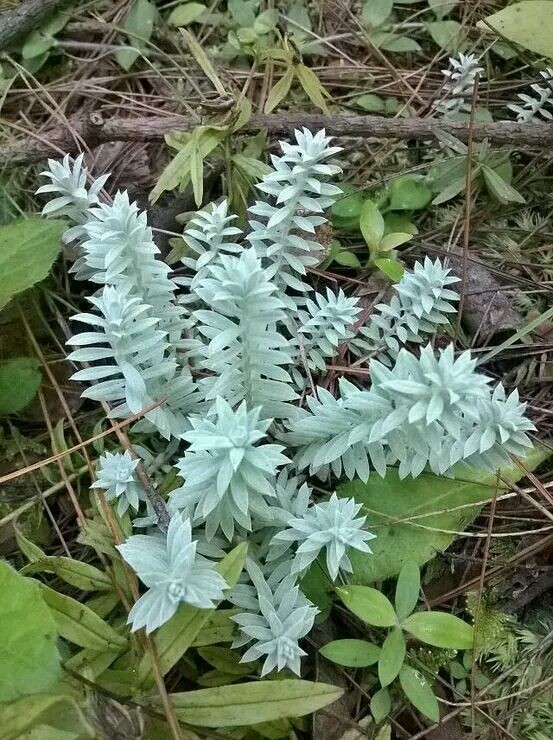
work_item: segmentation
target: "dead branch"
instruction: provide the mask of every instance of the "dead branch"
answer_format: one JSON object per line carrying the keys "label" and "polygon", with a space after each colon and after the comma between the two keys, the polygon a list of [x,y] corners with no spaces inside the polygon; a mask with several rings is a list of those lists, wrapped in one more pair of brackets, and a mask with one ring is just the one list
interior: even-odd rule
{"label": "dead branch", "polygon": [[[209,120],[174,114],[148,117],[116,117],[104,118],[101,113],[95,112],[86,117],[73,118],[67,127],[59,126],[0,147],[0,163],[5,169],[31,164],[63,152],[74,153],[80,150],[79,141],[90,148],[109,142],[120,141],[154,142],[163,140],[164,135],[174,130],[187,131],[202,123],[207,124]],[[289,135],[295,128],[306,126],[312,130],[323,128],[332,136],[408,140],[428,140],[436,137],[438,131],[445,131],[466,142],[470,126],[466,123],[417,118],[387,118],[376,116],[346,115],[326,116],[319,114],[283,114],[261,115],[257,114],[239,131],[250,134],[264,128],[271,134]],[[553,144],[553,123],[541,122],[524,123],[502,121],[490,123],[476,123],[473,127],[473,141],[488,139],[491,143],[520,147],[550,148]]]}
{"label": "dead branch", "polygon": [[4,50],[14,41],[20,36],[27,34],[41,26],[45,17],[67,1],[65,0],[24,0],[19,5],[12,9],[0,12],[0,50]]}

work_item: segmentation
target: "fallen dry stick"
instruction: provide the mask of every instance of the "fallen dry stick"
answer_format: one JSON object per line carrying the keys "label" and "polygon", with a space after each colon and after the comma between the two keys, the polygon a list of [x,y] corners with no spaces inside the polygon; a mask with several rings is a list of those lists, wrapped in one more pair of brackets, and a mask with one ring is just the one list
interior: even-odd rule
{"label": "fallen dry stick", "polygon": [[[0,167],[9,168],[35,163],[49,156],[57,156],[63,152],[75,153],[82,148],[80,142],[91,149],[100,144],[117,141],[155,142],[163,140],[164,135],[173,130],[188,131],[198,125],[201,120],[186,116],[173,114],[161,116],[143,117],[104,117],[96,111],[89,116],[72,119],[67,129],[60,125],[0,147]],[[240,132],[250,133],[265,129],[272,134],[290,134],[295,128],[306,126],[312,130],[325,128],[328,134],[340,137],[353,137],[410,140],[426,140],[436,138],[436,131],[445,131],[466,142],[470,126],[466,123],[439,121],[435,119],[407,118],[393,119],[376,116],[346,115],[325,116],[320,114],[281,114],[261,115],[253,115]],[[480,141],[487,138],[491,143],[522,147],[526,146],[548,148],[553,145],[553,122],[527,123],[501,121],[490,123],[478,123],[473,125],[473,140]],[[201,123],[209,123],[208,119],[202,119]]]}

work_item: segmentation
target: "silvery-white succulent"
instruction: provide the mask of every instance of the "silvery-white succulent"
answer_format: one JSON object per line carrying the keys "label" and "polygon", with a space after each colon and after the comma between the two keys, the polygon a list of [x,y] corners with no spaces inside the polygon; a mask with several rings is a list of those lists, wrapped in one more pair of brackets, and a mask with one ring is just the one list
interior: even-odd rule
{"label": "silvery-white succulent", "polygon": [[471,99],[476,75],[485,72],[479,64],[475,54],[465,54],[460,52],[456,58],[449,57],[449,68],[442,70],[445,80],[443,86],[445,94],[445,99],[439,101],[436,107],[439,112],[446,114],[456,112],[463,112],[470,111]]}
{"label": "silvery-white succulent", "polygon": [[314,504],[300,517],[290,516],[288,520],[288,528],[276,534],[272,539],[273,550],[269,554],[269,559],[282,555],[291,544],[298,543],[292,567],[292,573],[296,574],[304,572],[318,556],[322,550],[326,550],[326,563],[330,577],[336,581],[339,571],[352,572],[352,566],[347,553],[349,547],[366,553],[372,552],[366,542],[375,539],[375,535],[363,529],[367,516],[358,517],[362,505],[349,498],[339,499],[334,492],[329,500]]}
{"label": "silvery-white succulent", "polygon": [[197,553],[197,543],[193,541],[190,521],[182,518],[181,513],[175,513],[171,518],[166,536],[160,533],[149,535],[134,535],[117,547],[123,558],[132,568],[148,590],[137,600],[129,613],[128,621],[134,631],[144,627],[148,633],[165,623],[173,616],[182,602],[202,609],[213,608],[223,597],[227,585],[224,579],[216,570],[212,562]]}
{"label": "silvery-white succulent", "polygon": [[517,96],[522,103],[510,104],[506,107],[516,114],[517,121],[524,122],[528,122],[541,117],[546,120],[553,120],[553,68],[548,68],[545,70],[541,70],[540,74],[546,82],[545,86],[536,83],[530,84],[530,88],[536,95],[530,95],[525,93],[521,93]]}
{"label": "silvery-white succulent", "polygon": [[137,457],[134,461],[127,449],[124,453],[114,453],[106,452],[100,456],[100,463],[96,480],[92,483],[91,488],[104,490],[106,499],[110,501],[117,501],[117,510],[119,515],[123,515],[129,507],[137,512],[141,502],[146,502],[147,500],[144,490],[138,479],[135,470],[140,461]]}

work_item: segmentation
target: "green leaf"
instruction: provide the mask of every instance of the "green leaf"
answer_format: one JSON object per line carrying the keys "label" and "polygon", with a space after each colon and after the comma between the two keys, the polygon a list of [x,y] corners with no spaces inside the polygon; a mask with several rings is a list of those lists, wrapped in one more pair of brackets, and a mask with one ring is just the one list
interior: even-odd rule
{"label": "green leaf", "polygon": [[[370,521],[371,529],[377,536],[371,543],[372,554],[365,555],[354,551],[349,552],[355,573],[350,578],[356,583],[369,583],[398,575],[404,563],[411,560],[420,566],[448,547],[458,534],[466,528],[479,512],[484,503],[492,499],[496,490],[496,477],[490,473],[471,470],[463,466],[456,469],[457,479],[445,478],[424,473],[415,479],[399,479],[396,469],[388,469],[385,479],[374,475],[365,483],[358,480],[338,487],[338,496],[352,497],[363,506]],[[536,447],[522,463],[531,471],[550,456],[550,452],[542,447]],[[517,467],[503,470],[502,475],[506,480],[516,482],[522,477],[522,471]],[[506,489],[500,482],[499,495]]]}
{"label": "green leaf", "polygon": [[267,98],[265,106],[265,113],[270,113],[285,99],[289,92],[294,76],[294,66],[289,66],[283,75],[272,88]]}
{"label": "green leaf", "polygon": [[46,277],[60,250],[61,236],[67,227],[66,221],[58,220],[46,220],[34,215],[0,227],[0,309],[4,307],[13,296],[25,290]]}
{"label": "green leaf", "polygon": [[234,154],[232,158],[235,165],[241,169],[248,177],[254,180],[260,180],[272,170],[268,165],[261,161],[252,157],[247,156],[241,153]]}
{"label": "green leaf", "polygon": [[379,246],[379,252],[385,252],[390,251],[407,242],[412,239],[412,234],[408,233],[391,233],[384,236]]}
{"label": "green leaf", "polygon": [[380,43],[380,48],[384,50],[396,53],[400,53],[417,52],[421,51],[421,48],[417,41],[407,36],[401,36],[394,34],[388,34],[388,38]]}
{"label": "green leaf", "polygon": [[329,115],[329,110],[324,97],[330,97],[317,76],[311,69],[302,64],[297,64],[294,68],[296,76],[302,87],[314,105],[321,109],[327,115]]}
{"label": "green leaf", "polygon": [[482,165],[481,168],[486,185],[491,194],[501,203],[505,205],[511,202],[521,203],[525,203],[524,197],[504,180],[496,171],[486,165]]}
{"label": "green leaf", "polygon": [[379,724],[387,717],[390,712],[392,706],[389,692],[386,688],[382,688],[372,696],[370,702],[370,707],[371,713],[376,723]]}
{"label": "green leaf", "polygon": [[190,163],[190,177],[192,184],[194,197],[196,206],[200,209],[203,199],[203,157],[199,145],[198,134],[197,136],[198,129],[195,130],[191,140]]}
{"label": "green leaf", "polygon": [[353,268],[360,268],[361,264],[359,260],[356,255],[352,252],[347,250],[343,250],[336,253],[334,257],[334,261],[340,265]]}
{"label": "green leaf", "polygon": [[388,195],[390,199],[389,206],[391,210],[419,210],[425,208],[429,203],[432,197],[431,191],[422,181],[410,176],[403,176],[393,180],[388,187]]}
{"label": "green leaf", "polygon": [[428,0],[428,4],[430,8],[434,13],[437,19],[440,20],[450,13],[458,4],[460,0]]}
{"label": "green leaf", "polygon": [[443,20],[425,24],[434,42],[442,49],[453,54],[458,50],[460,41],[464,33],[461,24],[453,20]]}
{"label": "green leaf", "polygon": [[395,282],[398,282],[403,276],[404,272],[404,268],[402,264],[396,260],[388,258],[378,258],[374,263],[377,268]]}
{"label": "green leaf", "polygon": [[120,647],[124,648],[127,644],[127,640],[116,632],[108,623],[103,620],[93,611],[84,604],[70,597],[41,584],[42,595],[53,617],[60,635],[70,642],[85,648],[101,651],[105,651]]}
{"label": "green leaf", "polygon": [[404,662],[406,647],[405,639],[401,628],[395,627],[387,636],[382,646],[381,653],[378,663],[378,675],[382,687],[388,686],[397,676]]}
{"label": "green leaf", "polygon": [[455,179],[438,194],[432,201],[432,205],[438,205],[454,198],[465,190],[466,186],[466,177],[462,177]]}
{"label": "green leaf", "polygon": [[385,226],[385,235],[392,233],[408,233],[412,235],[417,235],[418,230],[415,224],[411,222],[409,217],[406,213],[396,212],[389,212],[384,216]]}
{"label": "green leaf", "polygon": [[439,708],[437,700],[425,677],[420,673],[409,666],[404,665],[400,672],[399,676],[400,684],[405,694],[411,703],[424,715],[434,722],[439,722]]}
{"label": "green leaf", "polygon": [[362,8],[361,18],[363,25],[374,28],[383,24],[392,12],[394,0],[366,0]]}
{"label": "green leaf", "polygon": [[398,618],[402,620],[412,613],[418,603],[420,588],[420,570],[416,562],[409,560],[401,568],[396,586],[395,597],[395,608]]}
{"label": "green leaf", "polygon": [[384,594],[374,588],[356,585],[348,585],[337,589],[339,595],[344,604],[355,614],[364,621],[369,624],[380,627],[387,627],[396,625],[397,619],[393,606]]}
{"label": "green leaf", "polygon": [[219,78],[207,54],[191,32],[181,28],[180,30],[194,58],[204,73],[212,83],[219,95],[223,96],[227,95],[226,91]]}
{"label": "green leaf", "polygon": [[128,42],[130,46],[135,48],[123,48],[116,52],[116,59],[119,65],[126,71],[130,70],[133,65],[138,58],[147,48],[147,43],[151,38],[157,11],[155,5],[148,0],[135,0],[128,13],[122,28],[128,33]]}
{"label": "green leaf", "polygon": [[548,57],[553,59],[553,36],[551,32],[553,25],[553,4],[548,0],[523,0],[525,1],[510,5],[480,21],[476,24],[478,29],[490,31],[490,27],[506,38],[535,53]]}
{"label": "green leaf", "polygon": [[470,649],[473,644],[473,630],[471,626],[459,618],[449,613],[433,611],[415,612],[402,622],[402,627],[411,634],[421,641],[436,647],[456,649]]}
{"label": "green leaf", "polygon": [[[194,642],[202,629],[214,613],[215,609],[200,609],[184,604],[178,610],[171,620],[162,625],[153,638],[161,674],[165,675],[182,657]],[[236,547],[217,565],[217,569],[225,579],[229,587],[235,585],[243,568],[247,552],[247,543],[242,543]],[[137,678],[139,685],[143,685],[153,680],[150,658],[146,654],[140,662],[137,673]]]}
{"label": "green leaf", "polygon": [[340,639],[328,643],[321,648],[319,652],[324,657],[329,660],[340,665],[347,667],[359,668],[371,666],[378,662],[381,651],[379,647],[369,642],[358,639]]}
{"label": "green leaf", "polygon": [[45,54],[52,48],[57,46],[57,41],[52,35],[46,34],[40,30],[34,30],[26,38],[21,48],[21,54],[23,59],[26,60],[35,59]]}
{"label": "green leaf", "polygon": [[39,364],[37,360],[30,358],[19,358],[10,360],[0,365],[0,416],[18,412],[27,406],[34,398],[42,380],[42,375],[38,368]]}
{"label": "green leaf", "polygon": [[168,23],[172,25],[180,27],[188,25],[198,20],[205,13],[207,13],[207,7],[201,3],[193,2],[189,2],[175,7],[170,14],[168,18]]}
{"label": "green leaf", "polygon": [[[69,696],[49,694],[44,693],[26,697],[0,705],[0,726],[2,730],[2,740],[82,740],[96,737],[75,700]],[[68,723],[80,730],[73,732],[60,729],[56,720],[61,717],[63,725],[67,727]],[[57,726],[51,728],[52,723]]]}
{"label": "green leaf", "polygon": [[377,254],[379,246],[384,234],[384,230],[385,226],[383,217],[375,202],[371,200],[366,200],[363,204],[360,214],[360,229],[371,254]]}
{"label": "green leaf", "polygon": [[248,664],[240,663],[241,656],[239,652],[227,647],[207,646],[209,647],[200,648],[198,652],[202,659],[218,670],[231,675],[246,675],[249,673],[253,673],[252,664]]}
{"label": "green leaf", "polygon": [[298,679],[285,679],[274,681],[260,681],[180,693],[170,695],[171,703],[179,720],[198,727],[225,727],[250,725],[290,717],[299,717],[313,712],[337,700],[344,693],[341,688],[322,683],[305,681]]}
{"label": "green leaf", "polygon": [[385,111],[385,104],[383,99],[378,95],[371,93],[362,95],[355,99],[355,103],[364,110],[373,113],[381,113]]}
{"label": "green leaf", "polygon": [[191,647],[201,647],[228,642],[232,642],[236,636],[236,625],[230,618],[239,612],[239,609],[216,609],[209,617],[192,642]]}
{"label": "green leaf", "polygon": [[331,208],[332,223],[337,228],[359,231],[359,222],[361,210],[364,202],[364,196],[362,192],[358,191],[348,192],[353,189],[347,184],[343,183],[339,185],[344,192],[344,196],[340,196],[335,202]]}
{"label": "green leaf", "polygon": [[62,556],[44,556],[26,565],[21,572],[26,575],[42,572],[52,573],[71,585],[83,591],[109,591],[113,590],[113,584],[108,576],[102,571],[88,563]]}
{"label": "green leaf", "polygon": [[56,625],[42,597],[37,583],[20,575],[5,562],[0,562],[0,702],[11,701],[25,695],[50,690],[58,680],[60,675],[60,660],[56,644],[57,640]]}

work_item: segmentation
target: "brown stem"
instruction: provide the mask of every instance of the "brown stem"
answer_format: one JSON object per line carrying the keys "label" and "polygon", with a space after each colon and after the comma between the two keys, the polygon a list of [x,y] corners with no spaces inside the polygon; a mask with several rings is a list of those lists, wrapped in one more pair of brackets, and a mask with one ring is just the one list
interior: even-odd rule
{"label": "brown stem", "polygon": [[[34,163],[47,157],[78,151],[78,140],[82,141],[90,147],[113,141],[135,141],[148,142],[161,141],[166,134],[174,130],[187,131],[198,125],[198,121],[190,116],[174,114],[146,117],[104,117],[101,113],[95,112],[87,116],[72,119],[66,129],[59,126],[0,147],[0,161],[6,169]],[[244,133],[253,133],[265,128],[270,134],[290,134],[296,128],[305,126],[312,130],[325,128],[328,134],[339,137],[381,138],[403,140],[422,140],[435,138],[438,131],[445,131],[464,141],[468,140],[471,128],[468,123],[418,118],[391,118],[348,114],[329,116],[318,114],[277,114],[265,115],[257,114],[240,131]],[[517,147],[528,146],[547,148],[553,146],[553,123],[545,122],[524,123],[504,121],[489,123],[475,123],[472,127],[472,139],[477,142],[486,139],[493,143]],[[204,119],[203,123],[210,123],[209,119]]]}
{"label": "brown stem", "polygon": [[47,15],[51,13],[66,2],[66,0],[25,0],[16,7],[10,10],[0,12],[0,50],[4,50],[8,46],[20,36],[27,34],[41,26]]}

